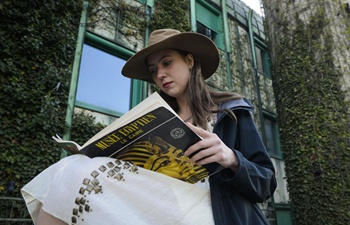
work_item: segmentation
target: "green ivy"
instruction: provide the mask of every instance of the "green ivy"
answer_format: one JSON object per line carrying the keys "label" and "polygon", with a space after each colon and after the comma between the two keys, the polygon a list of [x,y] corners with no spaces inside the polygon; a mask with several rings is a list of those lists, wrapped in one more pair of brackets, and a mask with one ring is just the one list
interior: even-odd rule
{"label": "green ivy", "polygon": [[[38,1],[25,1],[5,0],[0,5],[1,10],[0,49],[1,58],[0,65],[0,99],[1,103],[0,108],[0,147],[1,151],[0,164],[1,179],[0,184],[0,195],[6,196],[6,185],[8,181],[15,181],[16,188],[12,195],[19,196],[19,191],[22,186],[44,169],[59,159],[61,150],[54,145],[51,136],[56,133],[62,134],[65,129],[65,118],[72,65],[74,58],[78,26],[82,8],[82,1],[72,1],[64,0],[56,2]],[[157,9],[151,23],[153,27],[171,27],[182,30],[189,30],[188,1],[171,1],[156,1],[155,5]],[[103,126],[94,123],[94,118],[80,114],[74,117],[72,137],[78,142],[83,143]],[[107,2],[111,3],[102,10],[108,11],[119,10],[123,19],[131,24],[144,27],[143,20],[131,16],[137,14],[147,16],[139,10],[135,13],[136,8],[128,5],[123,1],[118,1],[118,4],[112,4],[112,0]],[[166,14],[177,15],[176,17],[160,19]],[[90,12],[97,14],[96,8],[91,8]],[[98,1],[90,1],[91,5],[96,5]],[[92,24],[102,18],[95,18]]]}
{"label": "green ivy", "polygon": [[93,136],[98,132],[102,130],[102,129],[106,126],[100,123],[96,123],[95,118],[94,116],[83,114],[85,113],[76,113],[74,116],[73,120],[74,122],[72,126],[72,135],[71,139],[78,143],[78,144],[82,145]]}
{"label": "green ivy", "polygon": [[[65,119],[72,65],[74,58],[77,35],[83,3],[79,1],[62,0],[58,1],[28,1],[7,0],[0,2],[0,53],[1,57],[0,64],[0,170],[1,177],[0,182],[0,196],[20,197],[20,189],[31,179],[46,168],[60,159],[61,149],[57,147],[50,137],[56,133],[63,134],[65,128]],[[75,118],[73,130],[76,138],[84,142],[94,134],[97,130],[101,129],[101,125],[95,124],[93,118],[78,114]],[[0,218],[6,218],[6,205],[0,204]],[[8,182],[14,182],[15,190],[9,194],[6,188]],[[17,216],[11,214],[12,218]]]}
{"label": "green ivy", "polygon": [[[20,197],[20,189],[35,176],[46,168],[60,159],[61,149],[50,139],[53,134],[63,134],[66,128],[65,119],[72,65],[74,60],[76,42],[83,1],[71,1],[67,0],[55,1],[27,1],[5,0],[0,3],[1,12],[0,17],[1,26],[0,33],[0,53],[1,57],[0,66],[0,172],[1,176],[0,185],[0,196],[15,196]],[[140,31],[146,27],[146,15],[143,8],[139,8],[126,4],[124,0],[116,1],[107,0],[101,9],[99,1],[91,0],[90,5],[90,27],[100,23],[116,22],[111,15],[117,11],[125,29],[130,25]],[[151,21],[152,27],[170,27],[181,30],[189,30],[188,2],[183,0],[179,1],[167,1],[155,1],[157,10]],[[94,117],[81,114],[76,114],[73,121],[72,138],[81,145],[104,126],[96,124]],[[6,214],[8,205],[4,204],[0,207],[0,218],[10,217]],[[14,192],[8,193],[6,187],[9,182],[14,182],[15,188]],[[10,216],[14,218],[20,214],[23,208],[21,204]],[[162,17],[167,14],[176,15],[169,17]],[[105,12],[101,17],[100,11]],[[133,35],[125,32],[124,35]]]}
{"label": "green ivy", "polygon": [[[76,3],[65,1],[45,3],[45,1],[6,1],[0,4],[2,9],[1,22],[0,48],[2,59],[0,66],[1,79],[0,102],[1,131],[0,136],[0,147],[1,151],[0,164],[2,178],[0,182],[0,194],[5,194],[6,181],[15,181],[16,187],[15,193],[18,195],[20,188],[30,179],[49,165],[59,159],[59,149],[53,147],[50,136],[55,133],[61,133],[64,129],[64,121],[71,65],[73,60],[77,28],[76,24],[79,18],[81,7]],[[70,7],[71,11],[65,9]]]}
{"label": "green ivy", "polygon": [[[292,207],[292,213],[295,224],[302,225],[345,225],[350,224],[350,145],[349,141],[350,137],[348,107],[344,104],[345,96],[341,89],[340,79],[343,75],[334,64],[335,59],[333,53],[336,46],[333,40],[333,33],[330,28],[332,24],[326,14],[326,8],[319,4],[314,4],[312,13],[307,20],[302,20],[297,13],[292,20],[288,21],[278,18],[278,22],[267,25],[275,26],[273,30],[280,32],[278,37],[273,33],[268,34],[271,40],[275,40],[272,55],[272,74],[280,131],[281,144],[283,148],[288,186]],[[267,9],[265,13],[269,13],[271,9]],[[345,48],[338,51],[347,51]]]}
{"label": "green ivy", "polygon": [[191,29],[190,23],[189,8],[189,2],[186,0],[154,0],[154,7],[155,9],[150,21],[150,29],[153,30],[165,28],[169,28],[176,29],[182,31],[190,31]]}
{"label": "green ivy", "polygon": [[132,36],[138,33],[143,33],[145,29],[146,25],[146,14],[144,6],[142,4],[135,1],[130,5],[130,1],[122,0],[90,0],[88,27],[89,29],[93,29],[97,27],[102,28],[106,30],[112,29],[111,32],[115,32],[115,29],[123,28],[121,32],[125,36]]}

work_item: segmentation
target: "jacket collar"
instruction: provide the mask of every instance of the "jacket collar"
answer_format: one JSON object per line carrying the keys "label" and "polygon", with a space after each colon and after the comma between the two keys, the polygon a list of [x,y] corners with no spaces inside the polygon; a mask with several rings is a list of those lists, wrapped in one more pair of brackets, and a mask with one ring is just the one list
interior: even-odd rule
{"label": "jacket collar", "polygon": [[[232,110],[232,111],[241,109],[243,110],[247,110],[251,112],[254,112],[254,110],[253,106],[247,99],[243,98],[241,99],[237,99],[226,102],[219,105],[219,108],[222,109],[228,109]],[[218,123],[227,113],[223,111],[224,112],[219,112],[217,115],[217,122],[215,123]]]}

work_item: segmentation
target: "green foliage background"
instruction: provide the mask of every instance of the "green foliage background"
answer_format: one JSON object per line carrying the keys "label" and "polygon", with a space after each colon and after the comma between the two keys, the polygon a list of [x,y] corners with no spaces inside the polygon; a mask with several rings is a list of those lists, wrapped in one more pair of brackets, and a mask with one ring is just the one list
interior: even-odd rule
{"label": "green foliage background", "polygon": [[[277,58],[272,57],[272,74],[276,99],[281,142],[284,154],[289,192],[291,198],[295,223],[299,225],[313,224],[344,225],[350,224],[350,135],[348,110],[344,103],[345,96],[340,87],[339,81],[342,74],[334,64],[334,58],[331,52],[336,46],[332,37],[333,33],[329,30],[330,22],[324,11],[325,7],[317,7],[308,21],[302,21],[296,13],[294,20],[295,26],[288,26],[291,22],[282,16],[274,21],[275,30],[285,35],[276,37],[270,33],[270,44]],[[57,1],[47,1],[39,0],[33,1],[3,0],[0,4],[0,185],[0,196],[20,196],[19,189],[36,175],[50,165],[59,160],[61,149],[57,148],[51,138],[54,133],[63,134],[66,128],[65,119],[70,79],[82,6],[82,1],[61,0]],[[183,31],[190,31],[189,0],[154,0],[155,10],[148,24],[151,30],[162,28],[173,28]],[[93,117],[77,114],[74,119],[72,134],[72,138],[81,144],[102,128],[100,124],[95,125]],[[121,0],[117,8],[124,11],[124,16],[132,24],[142,24]],[[6,186],[9,181],[15,181],[15,192],[7,193]],[[4,219],[3,210],[0,205],[0,217]],[[348,51],[347,46],[338,51]],[[281,1],[276,1],[276,10]],[[110,0],[112,10],[116,9]],[[349,25],[346,32],[350,36]]]}
{"label": "green foliage background", "polygon": [[150,29],[153,30],[159,29],[168,28],[176,29],[180,31],[191,31],[190,21],[190,17],[189,12],[190,6],[189,1],[185,0],[156,0],[154,3],[155,11],[150,21]]}
{"label": "green foliage background", "polygon": [[276,4],[264,10],[267,14],[275,12],[279,18],[267,18],[267,25],[271,31],[268,35],[270,39],[273,83],[275,92],[281,143],[283,149],[288,186],[292,207],[292,213],[295,224],[302,225],[350,225],[350,134],[348,106],[345,99],[345,95],[341,88],[342,73],[335,64],[337,60],[333,54],[335,50],[339,53],[348,51],[347,46],[337,45],[334,41],[335,35],[342,35],[333,32],[331,28],[337,24],[332,23],[333,17],[326,14],[326,10],[331,1],[313,1],[307,20],[297,12],[289,11],[293,18],[288,20],[283,16],[283,9],[289,8],[283,4],[294,4],[285,2]]}
{"label": "green foliage background", "polygon": [[[36,175],[50,165],[59,160],[61,151],[51,140],[51,136],[57,133],[63,135],[65,128],[65,118],[71,72],[75,51],[77,35],[82,8],[82,1],[63,0],[59,1],[28,1],[6,0],[0,3],[0,115],[0,196],[20,196],[20,188]],[[100,125],[94,125],[94,118],[80,114],[74,117],[73,138],[82,144],[98,130],[102,129]],[[6,186],[9,181],[15,181],[15,191],[7,194]]]}
{"label": "green foliage background", "polygon": [[[57,147],[51,139],[54,134],[63,134],[66,128],[65,119],[71,73],[74,57],[78,30],[83,2],[66,0],[54,1],[27,1],[5,0],[0,3],[0,125],[0,196],[7,196],[21,197],[20,189],[30,180],[46,168],[60,159],[61,149]],[[154,1],[158,9],[151,19],[150,23],[153,28],[170,27],[181,30],[190,30],[188,10],[188,2],[184,0],[179,1],[169,0],[165,1]],[[72,139],[82,144],[103,127],[100,123],[96,125],[93,117],[82,114],[76,114],[73,121],[72,134]],[[0,218],[10,217],[6,213],[6,205],[0,205]],[[11,217],[16,219],[23,210],[23,205],[18,205],[18,211],[13,211]],[[7,192],[6,185],[11,181],[15,182],[15,189],[12,193]],[[164,15],[170,13],[178,16],[161,19]],[[104,10],[115,10],[114,6]],[[124,5],[117,6],[118,11]],[[132,23],[133,17],[128,21]],[[90,4],[95,5],[94,0]]]}

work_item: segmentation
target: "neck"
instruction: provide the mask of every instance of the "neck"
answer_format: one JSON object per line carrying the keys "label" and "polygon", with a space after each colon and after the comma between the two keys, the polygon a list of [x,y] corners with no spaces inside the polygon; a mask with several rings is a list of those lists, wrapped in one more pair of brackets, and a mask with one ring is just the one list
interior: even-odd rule
{"label": "neck", "polygon": [[185,95],[183,98],[178,98],[176,99],[179,106],[179,110],[178,115],[184,120],[188,120],[192,117],[192,113],[187,102],[187,99]]}

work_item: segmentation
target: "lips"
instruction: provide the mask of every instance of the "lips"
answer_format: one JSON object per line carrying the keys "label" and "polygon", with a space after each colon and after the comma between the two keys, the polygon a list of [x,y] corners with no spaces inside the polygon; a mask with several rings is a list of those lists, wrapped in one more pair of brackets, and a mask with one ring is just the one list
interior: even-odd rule
{"label": "lips", "polygon": [[163,83],[163,88],[166,88],[170,86],[172,82],[167,82]]}

